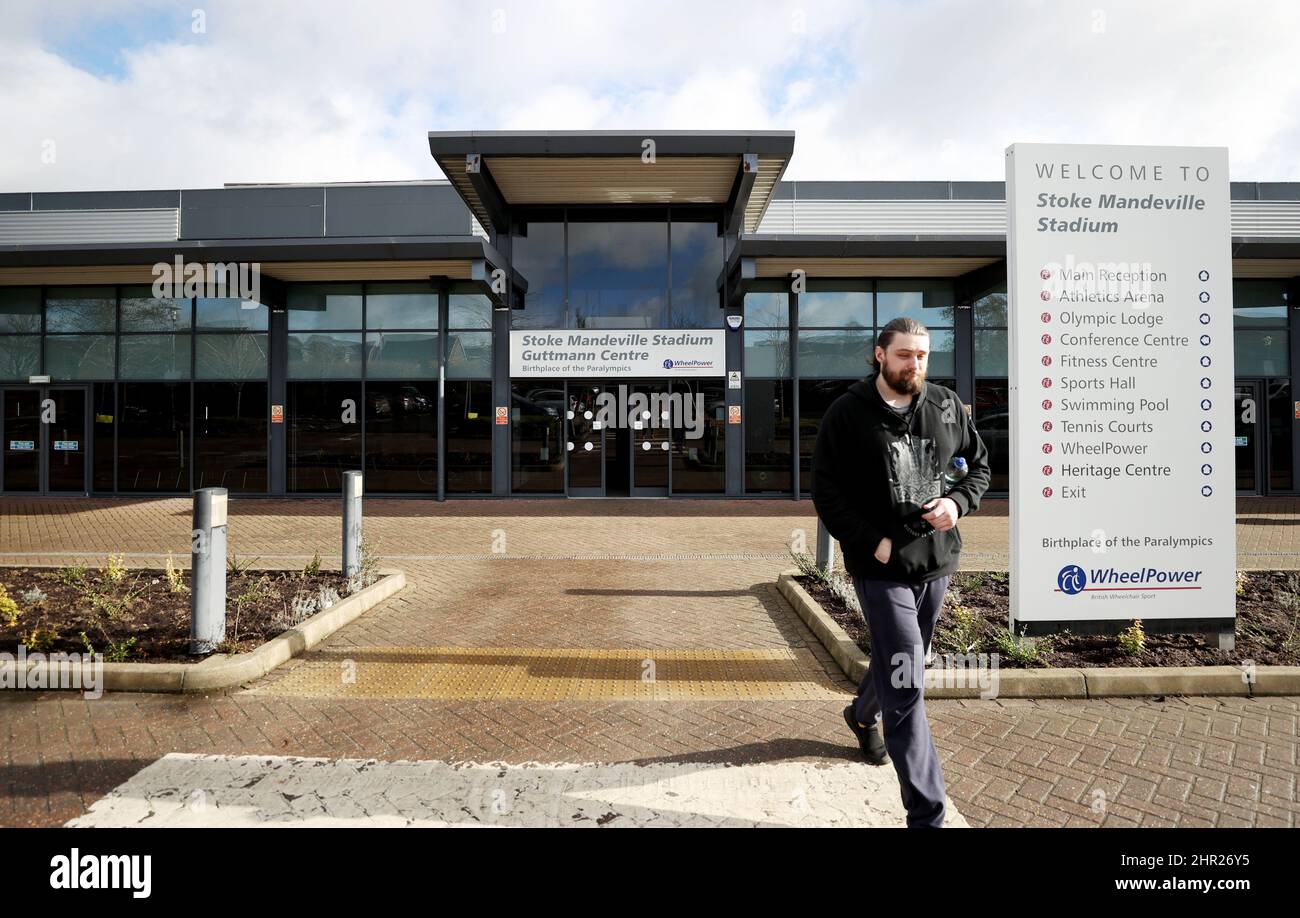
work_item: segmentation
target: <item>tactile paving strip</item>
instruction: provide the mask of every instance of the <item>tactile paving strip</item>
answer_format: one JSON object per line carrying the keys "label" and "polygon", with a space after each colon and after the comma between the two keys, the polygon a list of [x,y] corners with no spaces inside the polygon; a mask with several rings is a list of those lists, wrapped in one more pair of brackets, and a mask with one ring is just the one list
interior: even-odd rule
{"label": "tactile paving strip", "polygon": [[844,693],[831,682],[808,649],[696,651],[422,647],[355,647],[311,653],[252,690],[257,693],[296,697],[539,700],[819,700],[842,697]]}

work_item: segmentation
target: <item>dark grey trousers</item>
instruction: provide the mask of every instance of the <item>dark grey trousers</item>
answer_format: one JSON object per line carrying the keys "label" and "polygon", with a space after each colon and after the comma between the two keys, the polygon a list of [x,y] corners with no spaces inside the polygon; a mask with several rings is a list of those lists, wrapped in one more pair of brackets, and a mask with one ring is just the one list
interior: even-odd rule
{"label": "dark grey trousers", "polygon": [[859,723],[867,725],[880,721],[887,749],[898,776],[908,827],[942,827],[945,810],[945,788],[941,768],[925,713],[923,690],[924,662],[950,577],[946,576],[928,583],[913,584],[853,577],[854,585],[870,631],[871,662],[859,688],[853,710]]}

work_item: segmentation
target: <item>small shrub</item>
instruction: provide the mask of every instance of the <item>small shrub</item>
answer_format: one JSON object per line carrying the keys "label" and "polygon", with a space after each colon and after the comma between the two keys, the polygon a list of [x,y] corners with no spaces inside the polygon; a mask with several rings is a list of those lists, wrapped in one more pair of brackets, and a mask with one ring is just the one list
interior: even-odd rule
{"label": "small shrub", "polygon": [[965,606],[957,604],[950,607],[951,626],[938,629],[938,643],[943,650],[963,654],[976,652],[983,642],[980,633],[980,617],[975,611]]}
{"label": "small shrub", "polygon": [[850,611],[861,614],[862,610],[856,591],[851,582],[845,578],[837,577],[831,577],[825,582],[830,593],[840,601]]}
{"label": "small shrub", "polygon": [[806,552],[796,552],[790,550],[791,557],[802,575],[809,577],[820,583],[827,584],[830,579],[830,572],[818,565],[814,556]]}
{"label": "small shrub", "polygon": [[50,649],[53,645],[57,635],[53,630],[42,625],[35,627],[24,636],[23,642],[30,652],[44,652]]}
{"label": "small shrub", "polygon": [[105,565],[101,572],[106,582],[114,584],[118,584],[122,582],[126,576],[127,570],[124,559],[124,555],[120,554],[116,556],[110,555],[107,557]]}
{"label": "small shrub", "polygon": [[23,602],[28,605],[35,605],[43,602],[49,597],[38,587],[34,587],[19,594]]}
{"label": "small shrub", "polygon": [[353,576],[348,578],[345,589],[348,594],[354,593],[371,585],[379,580],[379,560],[376,553],[376,547],[371,539],[363,534],[360,544],[360,563],[358,571]]}
{"label": "small shrub", "polygon": [[229,557],[227,569],[228,575],[238,576],[244,574],[250,570],[253,565],[257,562],[258,558],[240,560],[237,553],[232,552]]}
{"label": "small shrub", "polygon": [[317,596],[317,606],[318,610],[323,610],[329,608],[334,605],[339,601],[339,594],[331,587],[327,585],[320,586]]}
{"label": "small shrub", "polygon": [[80,631],[79,636],[86,651],[86,655],[92,659],[95,655],[95,650],[85,631]]}
{"label": "small shrub", "polygon": [[1048,665],[1044,655],[1050,648],[1051,642],[1047,637],[1032,639],[1015,635],[1008,629],[1002,629],[995,634],[994,641],[998,652],[1009,659],[1024,665]]}
{"label": "small shrub", "polygon": [[170,552],[169,551],[165,567],[165,572],[170,592],[175,593],[180,593],[188,591],[188,588],[184,582],[184,573],[183,569],[176,565]]}
{"label": "small shrub", "polygon": [[122,641],[117,643],[112,642],[111,640],[107,642],[107,649],[104,656],[107,662],[126,662],[132,654],[137,640],[135,637],[129,637]]}
{"label": "small shrub", "polygon": [[0,622],[2,622],[8,627],[12,627],[16,626],[21,614],[17,603],[14,599],[10,597],[2,584],[0,584]]}
{"label": "small shrub", "polygon": [[56,575],[60,581],[66,585],[75,587],[81,585],[85,580],[87,572],[87,567],[80,565],[69,565],[69,566],[59,569]]}
{"label": "small shrub", "polygon": [[321,568],[321,558],[319,552],[315,551],[311,560],[304,568],[301,575],[305,578],[319,575]]}
{"label": "small shrub", "polygon": [[1141,619],[1135,619],[1132,625],[1119,634],[1118,639],[1121,648],[1130,655],[1139,655],[1144,652],[1146,638]]}
{"label": "small shrub", "polygon": [[1246,572],[1238,569],[1235,576],[1235,592],[1238,597],[1242,596],[1244,592],[1247,580]]}

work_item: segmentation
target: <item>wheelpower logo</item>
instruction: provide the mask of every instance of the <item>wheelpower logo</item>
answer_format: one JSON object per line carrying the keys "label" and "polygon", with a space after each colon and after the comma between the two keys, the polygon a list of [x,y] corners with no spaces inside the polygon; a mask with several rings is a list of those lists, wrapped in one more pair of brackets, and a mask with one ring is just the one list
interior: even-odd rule
{"label": "wheelpower logo", "polygon": [[1079,564],[1068,564],[1060,569],[1056,578],[1056,591],[1071,595],[1085,592],[1141,589],[1146,590],[1198,590],[1202,588],[1199,581],[1203,574],[1202,570],[1173,569],[1149,567],[1132,570],[1123,570],[1113,567],[1085,569]]}
{"label": "wheelpower logo", "polygon": [[716,365],[713,360],[686,360],[667,358],[662,361],[663,368],[668,370],[677,369],[681,370],[688,369],[694,370],[711,369]]}

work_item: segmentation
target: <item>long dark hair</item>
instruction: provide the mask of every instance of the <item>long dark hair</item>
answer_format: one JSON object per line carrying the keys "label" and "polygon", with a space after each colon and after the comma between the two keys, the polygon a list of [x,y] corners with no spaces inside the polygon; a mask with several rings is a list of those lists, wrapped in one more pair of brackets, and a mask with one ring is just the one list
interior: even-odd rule
{"label": "long dark hair", "polygon": [[[876,345],[886,350],[896,335],[901,334],[929,336],[929,331],[924,325],[914,318],[907,316],[901,316],[890,321],[882,329],[877,338]],[[873,349],[871,359],[871,365],[878,368]]]}

